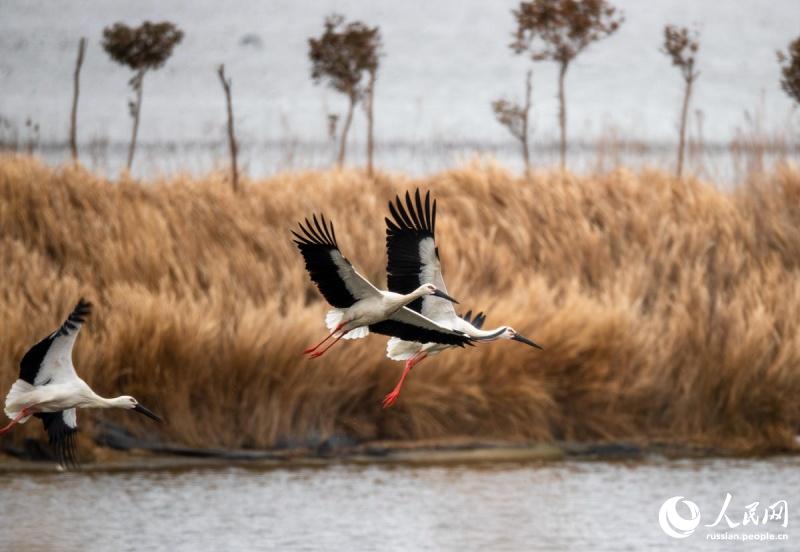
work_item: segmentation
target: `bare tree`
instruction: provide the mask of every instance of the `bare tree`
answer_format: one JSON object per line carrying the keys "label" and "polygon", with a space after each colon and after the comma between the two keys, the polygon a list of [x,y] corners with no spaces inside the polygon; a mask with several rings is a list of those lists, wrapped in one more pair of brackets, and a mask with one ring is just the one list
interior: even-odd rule
{"label": "bare tree", "polygon": [[[323,34],[319,37],[309,39],[309,57],[312,63],[311,77],[315,84],[324,82],[333,89],[346,95],[349,101],[347,112],[341,132],[338,157],[339,166],[343,165],[346,155],[346,142],[356,104],[366,93],[368,97],[367,115],[368,123],[368,162],[371,167],[372,123],[372,97],[378,65],[380,42],[380,36],[378,27],[372,28],[359,21],[346,23],[342,16],[333,14],[325,19]],[[370,82],[365,91],[362,83],[362,78],[365,71],[370,76]]]}
{"label": "bare tree", "polygon": [[561,167],[565,169],[567,140],[566,133],[566,106],[564,84],[566,74],[569,66],[576,56],[592,43],[611,35],[617,30],[624,20],[623,16],[605,0],[533,0],[521,2],[518,8],[512,12],[517,22],[517,27],[511,47],[517,54],[529,53],[534,61],[551,60],[559,65],[558,87]]}
{"label": "bare tree", "polygon": [[25,126],[28,132],[27,151],[28,155],[32,155],[36,149],[39,143],[40,133],[40,129],[39,124],[28,117],[25,122]]}
{"label": "bare tree", "polygon": [[370,177],[373,176],[374,133],[374,92],[377,68],[377,65],[369,70],[369,77],[366,92],[366,102],[365,107],[367,122],[367,172]]}
{"label": "bare tree", "polygon": [[662,51],[670,57],[674,66],[678,67],[685,83],[684,94],[680,119],[678,152],[676,173],[678,178],[682,177],[686,139],[686,130],[689,105],[694,82],[699,75],[695,70],[696,55],[699,48],[699,35],[697,31],[691,31],[685,27],[680,28],[672,25],[667,25],[664,29],[664,40]]}
{"label": "bare tree", "polygon": [[225,77],[224,63],[218,67],[218,75],[220,80],[226,97],[227,115],[227,130],[231,162],[231,166],[232,188],[235,194],[239,189],[238,177],[237,154],[238,149],[235,135],[231,91],[231,79]]}
{"label": "bare tree", "polygon": [[135,94],[135,99],[129,102],[129,108],[133,121],[132,135],[126,168],[131,169],[135,149],[141,110],[144,78],[146,71],[160,68],[171,55],[174,48],[183,38],[183,32],[170,22],[152,23],[146,20],[141,26],[130,27],[120,22],[104,29],[102,46],[113,60],[136,71],[129,83]]}
{"label": "bare tree", "polygon": [[779,62],[781,63],[781,72],[782,74],[781,85],[784,91],[796,102],[800,105],[800,36],[789,44],[787,52],[777,52]]}
{"label": "bare tree", "polygon": [[86,44],[87,40],[83,36],[79,41],[78,53],[73,78],[73,96],[70,121],[70,143],[71,153],[73,161],[77,162],[78,158],[77,139],[77,112],[79,93],[79,87],[80,73],[84,58]]}
{"label": "bare tree", "polygon": [[339,115],[335,113],[329,113],[327,116],[327,128],[328,138],[334,145],[336,141],[337,127]]}
{"label": "bare tree", "polygon": [[520,105],[504,99],[499,99],[492,102],[492,107],[497,121],[508,129],[512,136],[520,142],[526,175],[527,175],[530,169],[530,160],[528,136],[529,134],[529,114],[531,106],[532,82],[532,70],[528,70],[526,74],[526,82],[524,103]]}

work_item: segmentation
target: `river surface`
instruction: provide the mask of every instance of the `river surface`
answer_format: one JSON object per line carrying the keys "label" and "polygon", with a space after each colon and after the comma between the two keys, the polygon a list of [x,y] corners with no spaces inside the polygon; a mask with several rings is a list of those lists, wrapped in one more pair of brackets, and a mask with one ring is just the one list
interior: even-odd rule
{"label": "river surface", "polygon": [[[724,459],[628,462],[565,462],[433,467],[333,465],[325,468],[271,469],[228,468],[107,473],[0,474],[0,550],[47,551],[190,551],[293,550],[355,551],[366,550],[551,550],[797,550],[800,545],[800,521],[795,517],[800,500],[800,457],[779,457],[763,460]],[[667,536],[659,526],[659,509],[672,496],[681,496],[697,505],[700,517],[696,531],[681,540]],[[787,504],[787,528],[778,519],[762,522],[764,509],[783,499]],[[727,533],[729,538],[771,538],[776,540],[753,542],[711,541],[709,536]],[[729,530],[726,518],[712,528],[729,492],[732,496],[724,515],[738,527]],[[749,508],[755,512],[760,525],[741,525]],[[686,520],[692,517],[689,506],[679,505],[676,513]]]}

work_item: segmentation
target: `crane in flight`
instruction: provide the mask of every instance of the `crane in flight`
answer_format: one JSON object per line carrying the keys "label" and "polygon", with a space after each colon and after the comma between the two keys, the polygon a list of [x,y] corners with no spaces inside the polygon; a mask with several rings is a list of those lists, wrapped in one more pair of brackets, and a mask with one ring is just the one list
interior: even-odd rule
{"label": "crane in flight", "polygon": [[[322,295],[333,308],[326,314],[325,323],[330,332],[322,341],[303,352],[314,358],[321,356],[343,338],[348,339],[364,338],[371,332],[411,341],[431,342],[451,346],[463,346],[472,340],[459,330],[441,326],[418,312],[409,309],[404,306],[423,297],[434,296],[449,304],[457,301],[431,283],[422,283],[403,293],[380,290],[355,270],[351,263],[342,255],[337,242],[333,224],[326,221],[323,215],[312,215],[313,225],[306,217],[305,224],[299,223],[300,233],[292,231],[294,241],[305,261],[306,269]],[[334,341],[322,349],[319,348],[335,335]]]}
{"label": "crane in flight", "polygon": [[104,398],[96,394],[76,373],[72,360],[72,350],[79,331],[91,311],[91,304],[81,298],[59,329],[43,339],[26,352],[21,361],[19,378],[13,383],[6,397],[4,411],[12,421],[0,430],[0,435],[7,433],[14,425],[24,423],[32,416],[41,419],[49,438],[49,442],[59,464],[66,468],[77,465],[75,450],[75,435],[77,431],[77,408],[116,408],[133,410],[160,422],[160,418],[131,396],[121,396],[114,398]]}
{"label": "crane in flight", "polygon": [[[388,205],[392,219],[386,217],[387,268],[388,288],[396,293],[404,293],[421,285],[432,284],[446,293],[437,246],[435,240],[436,200],[431,201],[430,192],[426,193],[423,201],[417,188],[413,200],[407,191],[405,197],[405,206],[399,195]],[[458,316],[452,304],[431,296],[422,296],[408,304],[408,308],[423,315],[443,327],[462,332],[476,342],[482,342],[507,339],[517,341],[539,349],[544,347],[520,334],[509,326],[502,326],[489,330],[483,330],[482,326],[485,318],[482,313],[472,320]],[[448,349],[449,345],[395,337],[389,340],[387,347],[387,355],[390,359],[407,361],[397,386],[384,398],[384,409],[394,404],[398,397],[403,383],[410,370],[417,364],[428,357]]]}

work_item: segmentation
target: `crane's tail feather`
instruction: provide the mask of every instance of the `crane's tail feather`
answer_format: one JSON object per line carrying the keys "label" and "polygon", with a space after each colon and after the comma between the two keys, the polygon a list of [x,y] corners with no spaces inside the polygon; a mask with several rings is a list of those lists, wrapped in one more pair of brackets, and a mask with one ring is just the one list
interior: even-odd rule
{"label": "crane's tail feather", "polygon": [[338,327],[344,315],[344,309],[333,308],[326,313],[325,321],[326,327],[331,331]]}
{"label": "crane's tail feather", "polygon": [[365,337],[369,334],[369,330],[368,326],[361,326],[350,331],[343,336],[344,339],[357,339]]}
{"label": "crane's tail feather", "polygon": [[[342,320],[345,312],[345,310],[336,308],[331,308],[326,315],[325,320],[326,327],[331,331],[333,331],[338,327]],[[347,340],[357,339],[365,337],[369,334],[369,328],[366,326],[362,326],[354,329],[345,334],[342,339],[349,339]]]}
{"label": "crane's tail feather", "polygon": [[387,343],[387,357],[393,360],[400,361],[404,361],[409,359],[422,350],[423,345],[417,342],[411,342],[402,340],[396,337],[391,337]]}
{"label": "crane's tail feather", "polygon": [[[25,406],[28,401],[25,400],[26,395],[35,389],[33,385],[21,379],[17,379],[10,389],[6,397],[4,411],[9,418],[14,419]],[[17,423],[25,423],[31,416],[27,416],[20,419]]]}

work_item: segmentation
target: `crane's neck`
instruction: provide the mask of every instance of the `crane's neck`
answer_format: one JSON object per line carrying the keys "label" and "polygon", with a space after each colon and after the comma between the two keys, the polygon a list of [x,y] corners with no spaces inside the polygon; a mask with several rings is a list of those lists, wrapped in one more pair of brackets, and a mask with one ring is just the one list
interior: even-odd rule
{"label": "crane's neck", "polygon": [[423,285],[415,290],[407,294],[398,294],[396,298],[397,303],[399,308],[407,305],[415,300],[428,294],[427,290]]}
{"label": "crane's neck", "polygon": [[129,402],[125,396],[109,398],[102,397],[94,393],[91,399],[92,405],[96,408],[129,408]]}
{"label": "crane's neck", "polygon": [[472,327],[466,333],[471,337],[483,341],[492,341],[503,338],[506,329],[505,325],[497,328],[489,330],[484,330]]}

